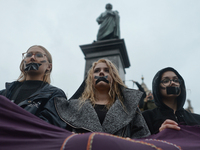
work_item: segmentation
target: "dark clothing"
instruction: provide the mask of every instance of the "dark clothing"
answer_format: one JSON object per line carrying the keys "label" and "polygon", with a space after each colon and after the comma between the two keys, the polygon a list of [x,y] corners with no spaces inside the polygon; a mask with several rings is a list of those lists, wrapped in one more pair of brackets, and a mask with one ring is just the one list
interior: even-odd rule
{"label": "dark clothing", "polygon": [[[150,135],[150,133],[143,117],[142,116],[140,111],[137,105],[142,95],[141,91],[129,89],[122,87],[121,89],[124,97],[123,106],[117,98],[114,103],[109,109],[105,116],[103,123],[101,124],[97,114],[93,106],[89,100],[81,104],[79,99],[70,99],[68,102],[64,99],[59,99],[56,103],[56,109],[59,115],[68,125],[67,129],[76,133],[95,132],[103,132],[112,134],[124,137],[136,138],[140,138],[145,137]],[[81,96],[81,90],[78,90],[74,96],[73,94],[73,98],[77,98],[76,94]]]}
{"label": "dark clothing", "polygon": [[174,111],[171,109],[156,108],[152,110],[143,111],[145,112],[142,113],[145,119],[151,133],[151,134],[155,134],[159,132],[159,129],[164,121],[167,119],[170,119],[175,121],[180,124],[191,125],[200,125],[200,115],[190,113],[182,108],[182,109],[178,111],[177,110],[175,114],[174,115]]}
{"label": "dark clothing", "polygon": [[[50,123],[51,124],[65,128],[66,125],[65,124],[59,117],[56,112],[54,104],[54,100],[55,100],[55,102],[58,97],[62,97],[66,99],[66,95],[65,94],[62,90],[47,83],[43,85],[42,86],[41,84],[42,88],[40,88],[35,92],[29,96],[23,101],[18,104],[18,106],[19,106],[31,113]],[[18,87],[19,89],[23,84],[23,82],[16,81],[11,83],[6,83],[6,89],[0,91],[0,95],[2,95],[6,97],[12,101],[14,101],[12,98],[14,94],[15,95],[14,91],[15,93]],[[20,93],[20,89],[18,92]]]}
{"label": "dark clothing", "polygon": [[142,98],[140,99],[139,104],[138,104],[140,109],[142,109],[144,105],[144,100],[146,97],[146,93],[142,86],[137,82],[134,82],[137,86],[140,91],[143,92]]}
{"label": "dark clothing", "polygon": [[102,124],[105,118],[107,111],[108,111],[105,105],[100,105],[96,104],[94,107],[95,110],[98,116],[99,120],[102,126]]}
{"label": "dark clothing", "polygon": [[12,93],[14,94],[11,96],[11,100],[14,100],[14,103],[17,104],[18,104],[23,101],[34,93],[39,89],[43,87],[43,86],[47,84],[48,83],[44,83],[43,81],[37,81],[27,80],[29,81],[24,81],[24,82],[20,84],[22,85],[14,89]]}
{"label": "dark clothing", "polygon": [[[184,81],[182,77],[177,71],[172,68],[168,67],[159,71],[155,76],[153,80],[152,86],[154,99],[157,106],[157,108],[150,110],[145,111],[142,113],[145,119],[151,133],[152,134],[158,133],[160,128],[162,124],[166,119],[170,119],[176,121],[177,123],[189,125],[200,125],[200,115],[196,114],[190,113],[183,108],[186,98],[186,90]],[[161,96],[159,92],[160,88],[160,83],[162,75],[162,74],[167,71],[171,71],[174,72],[181,81],[180,84],[181,93],[177,98],[177,109],[175,113],[174,115],[174,110],[169,107],[162,102]]]}

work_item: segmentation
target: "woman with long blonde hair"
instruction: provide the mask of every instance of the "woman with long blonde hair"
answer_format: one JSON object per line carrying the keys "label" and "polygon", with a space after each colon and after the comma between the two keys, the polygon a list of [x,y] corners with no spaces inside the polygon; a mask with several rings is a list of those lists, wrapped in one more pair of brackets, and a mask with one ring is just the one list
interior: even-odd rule
{"label": "woman with long blonde hair", "polygon": [[59,97],[67,98],[66,97],[65,93],[60,89],[51,85],[50,84],[50,76],[52,69],[52,57],[48,50],[42,46],[38,45],[34,45],[29,48],[25,53],[22,53],[23,57],[22,62],[21,60],[20,67],[21,73],[17,81],[10,83],[6,83],[6,87],[4,90],[0,91],[0,95],[3,95],[12,101],[19,106],[23,108],[29,112],[39,117],[52,124],[57,125],[62,127],[62,122],[57,115],[54,105],[54,100]]}
{"label": "woman with long blonde hair", "polygon": [[66,123],[67,127],[66,129],[76,133],[95,132],[104,132],[124,137],[135,138],[141,138],[150,135],[150,133],[145,122],[137,105],[143,93],[132,89],[128,89],[123,82],[120,77],[117,69],[113,63],[109,60],[105,59],[101,59],[96,62],[94,62],[91,68],[88,72],[87,78],[76,92],[69,101],[61,100],[56,101],[56,109],[58,113],[62,120]]}

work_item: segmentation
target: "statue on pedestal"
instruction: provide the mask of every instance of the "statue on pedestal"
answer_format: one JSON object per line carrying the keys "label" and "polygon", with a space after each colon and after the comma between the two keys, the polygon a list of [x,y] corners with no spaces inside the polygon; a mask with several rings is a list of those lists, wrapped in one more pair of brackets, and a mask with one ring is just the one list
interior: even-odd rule
{"label": "statue on pedestal", "polygon": [[120,34],[119,19],[120,18],[119,15],[118,11],[113,11],[112,9],[112,5],[109,3],[107,3],[105,9],[106,7],[106,11],[102,13],[101,14],[96,20],[100,26],[97,36],[97,41],[105,40],[110,39],[116,39],[114,38],[118,39],[120,38]]}

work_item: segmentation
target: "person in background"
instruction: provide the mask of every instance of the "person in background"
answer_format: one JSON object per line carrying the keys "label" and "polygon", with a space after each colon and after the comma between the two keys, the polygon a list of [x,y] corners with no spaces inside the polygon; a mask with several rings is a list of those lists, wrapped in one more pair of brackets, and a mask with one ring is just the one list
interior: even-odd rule
{"label": "person in background", "polygon": [[153,95],[150,91],[144,100],[144,102],[143,111],[147,110],[151,110],[157,107],[155,104],[154,100]]}
{"label": "person in background", "polygon": [[146,93],[143,87],[136,81],[132,80],[132,82],[136,84],[139,90],[139,91],[143,92],[142,98],[140,100],[138,106],[142,112],[143,110],[144,104],[144,100],[146,97]]}
{"label": "person in background", "polygon": [[0,95],[2,95],[6,97],[19,106],[31,113],[52,124],[59,126],[65,125],[63,121],[58,117],[55,111],[54,100],[59,97],[62,97],[67,99],[65,93],[60,89],[51,85],[50,84],[51,80],[50,79],[50,75],[52,71],[52,57],[48,50],[42,46],[38,45],[34,45],[29,48],[24,54],[23,52],[23,58],[21,62],[20,67],[21,73],[17,81],[10,83],[6,83],[6,88],[0,91]]}
{"label": "person in background", "polygon": [[56,103],[56,109],[58,113],[61,118],[67,125],[67,130],[77,133],[96,132],[103,132],[123,137],[136,138],[141,138],[150,135],[150,133],[143,117],[137,105],[142,96],[142,92],[132,89],[128,89],[124,84],[119,75],[118,71],[115,66],[110,60],[105,59],[101,59],[94,63],[88,73],[87,77],[75,94],[67,101],[64,99],[59,99]]}
{"label": "person in background", "polygon": [[152,84],[153,94],[154,99],[157,107],[152,110],[147,110],[142,113],[145,119],[151,133],[151,134],[155,134],[167,128],[175,129],[176,130],[180,130],[179,124],[183,124],[192,126],[195,125],[200,125],[200,115],[191,113],[185,110],[183,107],[185,103],[186,97],[186,90],[184,80],[180,74],[173,68],[169,67],[159,70],[155,76],[154,76]]}

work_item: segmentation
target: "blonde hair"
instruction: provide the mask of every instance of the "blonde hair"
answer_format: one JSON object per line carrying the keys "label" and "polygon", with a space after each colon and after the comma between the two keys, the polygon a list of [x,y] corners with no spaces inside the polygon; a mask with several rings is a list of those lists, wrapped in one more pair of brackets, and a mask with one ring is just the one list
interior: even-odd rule
{"label": "blonde hair", "polygon": [[111,98],[111,101],[105,106],[109,109],[114,102],[115,102],[117,96],[118,98],[122,104],[123,106],[123,96],[119,86],[121,85],[122,86],[126,87],[126,86],[121,79],[119,75],[118,71],[116,67],[110,60],[104,59],[99,59],[98,61],[93,63],[91,68],[88,72],[88,75],[86,81],[86,85],[83,93],[79,99],[84,103],[88,98],[92,103],[94,106],[95,104],[96,99],[95,96],[95,88],[93,82],[94,80],[93,75],[95,66],[99,63],[104,63],[108,66],[109,70],[109,73],[112,79],[111,83],[109,83],[110,87],[109,93],[108,93]]}
{"label": "blonde hair", "polygon": [[[27,74],[24,70],[24,59],[23,59],[20,64],[20,69],[21,73],[18,79],[16,80],[22,82],[26,80]],[[38,45],[34,45],[30,47],[26,52],[28,52],[30,48],[31,49],[33,47],[38,47],[40,48],[45,52],[48,62],[52,64],[52,57],[48,50],[42,46]],[[50,74],[52,70],[52,66],[50,70],[51,71],[46,71],[43,77],[43,82],[46,82],[50,84],[51,83]]]}

